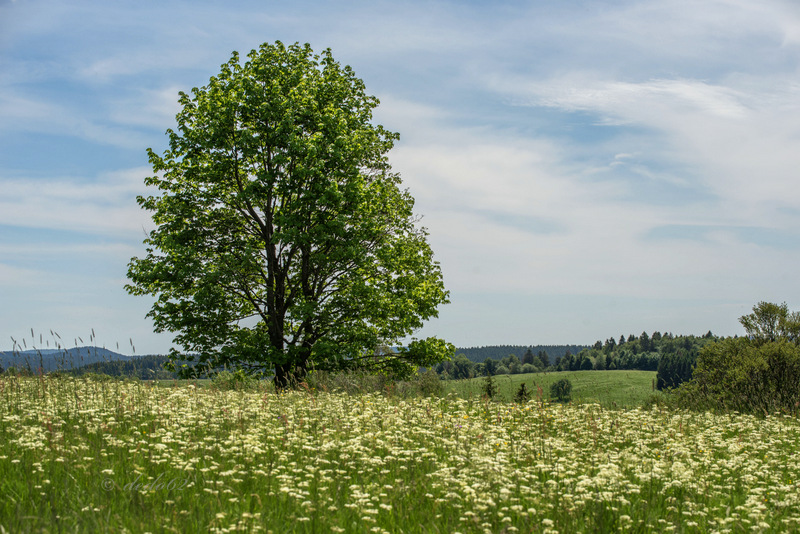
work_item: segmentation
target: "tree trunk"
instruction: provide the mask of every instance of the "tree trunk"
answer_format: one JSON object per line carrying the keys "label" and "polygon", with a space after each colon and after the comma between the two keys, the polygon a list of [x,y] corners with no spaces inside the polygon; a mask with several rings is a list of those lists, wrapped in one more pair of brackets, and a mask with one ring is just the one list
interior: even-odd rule
{"label": "tree trunk", "polygon": [[291,377],[291,371],[292,363],[287,363],[289,364],[276,365],[275,370],[274,384],[277,391],[282,391],[287,389],[290,387]]}
{"label": "tree trunk", "polygon": [[291,362],[275,366],[275,371],[274,384],[277,391],[281,391],[292,388],[295,388],[305,381],[307,374],[307,369],[305,360],[300,362]]}

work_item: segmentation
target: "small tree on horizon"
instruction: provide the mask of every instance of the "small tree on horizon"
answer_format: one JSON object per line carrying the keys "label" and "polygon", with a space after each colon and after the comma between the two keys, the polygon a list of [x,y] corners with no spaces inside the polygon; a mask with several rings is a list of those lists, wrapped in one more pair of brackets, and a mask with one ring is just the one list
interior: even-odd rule
{"label": "small tree on horizon", "polygon": [[542,370],[543,369],[547,369],[550,365],[549,356],[546,351],[542,350],[540,350],[537,354],[537,358],[541,363]]}

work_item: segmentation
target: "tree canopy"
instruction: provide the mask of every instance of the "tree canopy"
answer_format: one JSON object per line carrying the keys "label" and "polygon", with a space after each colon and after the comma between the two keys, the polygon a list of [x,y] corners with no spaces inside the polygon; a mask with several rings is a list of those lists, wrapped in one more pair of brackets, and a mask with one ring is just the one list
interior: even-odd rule
{"label": "tree canopy", "polygon": [[184,377],[232,366],[251,374],[274,374],[278,387],[302,379],[309,370],[363,369],[408,374],[419,365],[430,365],[449,357],[455,348],[439,339],[416,340],[397,351],[380,348],[399,345],[448,301],[440,267],[413,212],[414,201],[385,157],[399,136],[370,121],[379,99],[366,94],[364,85],[349,66],[340,66],[328,50],[317,56],[308,45],[274,43],[252,50],[243,64],[236,52],[206,86],[181,94],[176,130],[168,129],[169,147],[162,155],[147,149],[154,173],[144,181],[160,193],[137,198],[157,226],[146,238],[147,256],[130,260],[128,292],[157,297],[149,314],[157,331],[175,332],[174,360],[193,359],[194,363],[179,369]]}
{"label": "tree canopy", "polygon": [[741,317],[739,321],[745,329],[749,338],[759,344],[775,341],[782,339],[795,343],[800,342],[800,312],[790,312],[786,303],[780,304],[771,303],[762,301],[755,305],[752,313]]}

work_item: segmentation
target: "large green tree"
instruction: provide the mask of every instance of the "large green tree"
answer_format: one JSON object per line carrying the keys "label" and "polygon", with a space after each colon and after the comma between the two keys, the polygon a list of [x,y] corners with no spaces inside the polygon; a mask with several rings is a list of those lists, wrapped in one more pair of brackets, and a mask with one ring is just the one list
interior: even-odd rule
{"label": "large green tree", "polygon": [[243,64],[236,52],[206,86],[181,94],[176,130],[168,129],[169,147],[161,156],[148,149],[154,175],[144,181],[160,191],[137,199],[140,205],[151,212],[156,227],[145,240],[147,255],[130,261],[128,292],[157,297],[149,314],[157,331],[174,331],[173,363],[187,358],[193,362],[179,368],[183,376],[195,376],[224,367],[236,367],[252,374],[272,374],[279,388],[303,378],[309,370],[364,369],[406,374],[449,357],[455,348],[439,339],[415,340],[399,351],[375,349],[400,344],[448,301],[439,266],[413,211],[414,201],[385,157],[399,136],[372,122],[372,113],[379,101],[365,93],[364,85],[349,66],[342,67],[327,50],[317,56],[308,45],[285,46],[280,41],[252,51]]}

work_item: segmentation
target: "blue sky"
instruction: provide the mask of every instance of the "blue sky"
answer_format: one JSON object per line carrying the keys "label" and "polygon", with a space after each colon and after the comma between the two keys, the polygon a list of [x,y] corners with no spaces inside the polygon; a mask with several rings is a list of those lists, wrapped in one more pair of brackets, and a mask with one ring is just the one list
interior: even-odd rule
{"label": "blue sky", "polygon": [[168,351],[172,337],[152,334],[148,298],[129,296],[123,289],[129,258],[144,254],[143,237],[154,226],[135,201],[149,172],[145,149],[163,150],[177,110],[177,92],[206,84],[235,49],[244,54],[264,42],[309,43],[318,51],[330,46],[337,61],[350,65],[381,102],[375,120],[402,136],[389,158],[417,202],[453,301],[417,335],[441,336],[458,345],[591,343],[598,339],[650,332],[741,334],[737,319],[762,299],[800,308],[800,4],[791,1],[697,0],[474,2],[113,2],[0,0],[0,349],[11,349],[11,341],[56,331],[67,346],[95,331],[97,344],[139,354]]}

